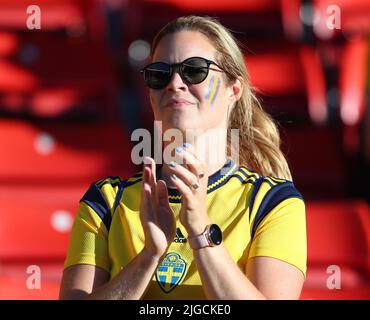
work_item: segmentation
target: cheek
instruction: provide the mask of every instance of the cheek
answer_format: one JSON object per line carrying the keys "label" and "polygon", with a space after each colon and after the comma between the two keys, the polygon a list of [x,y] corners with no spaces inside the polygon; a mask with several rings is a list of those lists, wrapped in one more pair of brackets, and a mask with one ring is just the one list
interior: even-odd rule
{"label": "cheek", "polygon": [[155,119],[158,120],[160,117],[161,119],[161,114],[159,106],[159,99],[160,99],[158,94],[154,93],[150,93],[149,95],[150,105]]}
{"label": "cheek", "polygon": [[207,101],[210,105],[212,109],[214,106],[218,96],[221,84],[221,79],[218,77],[214,75],[212,75],[209,80],[207,90],[206,88],[205,97],[204,95],[205,101]]}
{"label": "cheek", "polygon": [[153,107],[155,104],[155,100],[154,95],[152,91],[150,91],[149,94],[150,103],[151,103]]}
{"label": "cheek", "polygon": [[159,104],[159,96],[158,94],[154,92],[150,92],[149,97],[151,105],[153,110],[157,109]]}

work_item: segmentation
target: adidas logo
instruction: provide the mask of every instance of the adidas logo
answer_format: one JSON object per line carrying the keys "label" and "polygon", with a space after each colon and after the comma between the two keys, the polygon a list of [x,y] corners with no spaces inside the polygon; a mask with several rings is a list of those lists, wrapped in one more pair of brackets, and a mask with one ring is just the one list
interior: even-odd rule
{"label": "adidas logo", "polygon": [[187,242],[187,240],[182,233],[180,228],[177,227],[176,230],[176,235],[173,241],[176,243],[183,243]]}

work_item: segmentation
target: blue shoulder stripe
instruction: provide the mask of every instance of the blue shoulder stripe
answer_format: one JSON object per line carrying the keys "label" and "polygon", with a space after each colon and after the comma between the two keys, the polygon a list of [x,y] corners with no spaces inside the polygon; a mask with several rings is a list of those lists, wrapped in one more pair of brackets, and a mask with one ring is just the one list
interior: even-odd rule
{"label": "blue shoulder stripe", "polygon": [[114,214],[114,213],[119,205],[120,202],[123,194],[124,189],[129,186],[136,184],[139,181],[141,181],[141,179],[137,179],[139,180],[132,181],[124,180],[119,184],[118,189],[115,200],[112,213]]}
{"label": "blue shoulder stripe", "polygon": [[255,233],[258,227],[267,214],[280,203],[285,200],[291,198],[298,198],[303,200],[303,197],[295,187],[293,183],[287,180],[286,182],[273,186],[266,194],[259,207],[254,220],[251,238],[253,239]]}
{"label": "blue shoulder stripe", "polygon": [[108,204],[103,194],[100,189],[96,183],[93,183],[87,191],[80,201],[85,203],[93,209],[99,216],[102,220],[108,231],[109,231],[112,218],[110,213],[110,209]]}
{"label": "blue shoulder stripe", "polygon": [[262,176],[255,181],[254,186],[252,193],[250,202],[249,207],[249,218],[250,220],[251,216],[255,200],[255,198],[264,179],[264,177]]}
{"label": "blue shoulder stripe", "polygon": [[[141,178],[137,179],[133,181],[123,180],[119,177],[110,177],[91,184],[90,187],[80,201],[80,202],[84,202],[94,210],[102,220],[108,231],[109,231],[112,220],[112,216],[116,210],[119,205],[121,199],[125,188],[129,186],[133,185],[142,180]],[[110,208],[103,193],[102,194],[101,188],[106,184],[111,184],[112,187],[118,187],[118,188],[114,203],[113,208]]]}

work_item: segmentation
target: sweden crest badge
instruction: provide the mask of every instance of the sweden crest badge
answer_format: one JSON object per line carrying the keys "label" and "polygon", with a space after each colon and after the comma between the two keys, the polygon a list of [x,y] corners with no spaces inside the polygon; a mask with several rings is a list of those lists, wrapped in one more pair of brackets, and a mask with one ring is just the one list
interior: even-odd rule
{"label": "sweden crest badge", "polygon": [[167,254],[161,263],[158,267],[155,275],[157,282],[161,289],[166,293],[171,292],[182,280],[186,272],[187,264],[185,260],[177,253],[172,252]]}

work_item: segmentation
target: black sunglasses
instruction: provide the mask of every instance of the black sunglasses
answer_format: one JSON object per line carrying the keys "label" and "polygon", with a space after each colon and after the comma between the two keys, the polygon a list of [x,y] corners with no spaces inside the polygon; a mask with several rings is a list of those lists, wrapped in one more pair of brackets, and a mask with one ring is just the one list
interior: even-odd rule
{"label": "black sunglasses", "polygon": [[[204,81],[207,77],[210,69],[216,71],[224,71],[219,65],[212,61],[201,57],[192,57],[187,59],[180,63],[170,64],[162,62],[158,62],[152,63],[147,66],[140,71],[143,73],[145,83],[151,88],[157,90],[165,88],[171,80],[172,76],[175,72],[178,72],[183,81],[189,84],[198,84]],[[210,64],[216,65],[220,70],[210,68]]]}

